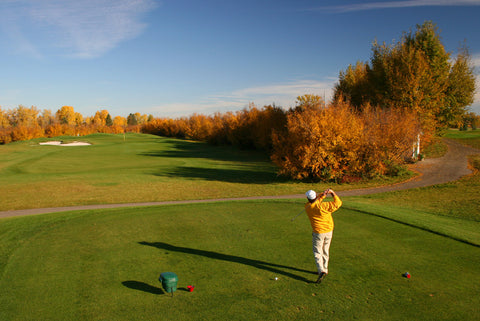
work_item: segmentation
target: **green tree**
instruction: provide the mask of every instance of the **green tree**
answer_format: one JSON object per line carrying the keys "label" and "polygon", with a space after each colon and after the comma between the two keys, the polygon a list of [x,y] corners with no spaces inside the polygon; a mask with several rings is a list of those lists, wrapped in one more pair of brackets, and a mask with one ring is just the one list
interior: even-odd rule
{"label": "green tree", "polygon": [[127,118],[127,125],[132,126],[138,125],[138,120],[136,115],[131,113],[130,113]]}
{"label": "green tree", "polygon": [[466,46],[464,46],[460,51],[450,71],[448,85],[446,92],[446,104],[440,115],[441,120],[447,125],[452,126],[458,122],[467,111],[466,107],[470,105],[474,102],[475,86],[475,82],[474,67],[471,60],[471,57]]}
{"label": "green tree", "polygon": [[105,121],[106,126],[111,127],[113,125],[113,121],[110,114],[108,114]]}
{"label": "green tree", "polygon": [[358,62],[355,67],[349,66],[346,71],[340,71],[339,82],[335,87],[334,98],[336,102],[342,98],[348,101],[358,109],[369,104],[383,108],[396,108],[405,109],[413,112],[420,122],[424,132],[431,134],[459,119],[465,112],[465,107],[472,103],[475,90],[475,79],[470,57],[467,50],[462,50],[453,64],[450,59],[450,54],[446,52],[438,33],[438,29],[431,21],[427,21],[423,24],[416,26],[415,32],[404,33],[400,41],[392,45],[373,43],[370,63],[365,66]]}
{"label": "green tree", "polygon": [[359,109],[365,104],[368,96],[367,64],[359,61],[355,66],[349,65],[346,71],[341,71],[339,77],[339,81],[334,88],[334,100],[337,101],[342,100],[349,103],[356,108]]}

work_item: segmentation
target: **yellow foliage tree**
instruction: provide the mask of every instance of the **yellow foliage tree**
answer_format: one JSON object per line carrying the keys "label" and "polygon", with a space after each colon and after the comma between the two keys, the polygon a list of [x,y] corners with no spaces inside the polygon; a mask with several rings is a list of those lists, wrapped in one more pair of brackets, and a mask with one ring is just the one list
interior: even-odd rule
{"label": "yellow foliage tree", "polygon": [[62,106],[56,113],[57,120],[62,124],[71,125],[75,125],[76,116],[75,113],[74,108],[71,106]]}
{"label": "yellow foliage tree", "polygon": [[0,128],[7,128],[11,126],[8,117],[8,113],[0,108]]}
{"label": "yellow foliage tree", "polygon": [[123,127],[127,126],[127,122],[126,118],[120,116],[116,116],[113,120],[113,125],[115,126],[119,126]]}
{"label": "yellow foliage tree", "polygon": [[297,179],[307,179],[342,182],[352,179],[370,178],[377,175],[390,174],[394,175],[398,173],[398,165],[404,161],[412,147],[418,128],[415,118],[411,113],[401,113],[397,110],[385,110],[369,108],[365,108],[362,113],[357,113],[354,107],[342,102],[323,108],[313,105],[301,106],[287,115],[286,131],[273,134],[273,141],[274,150],[271,157],[278,166],[280,174]]}

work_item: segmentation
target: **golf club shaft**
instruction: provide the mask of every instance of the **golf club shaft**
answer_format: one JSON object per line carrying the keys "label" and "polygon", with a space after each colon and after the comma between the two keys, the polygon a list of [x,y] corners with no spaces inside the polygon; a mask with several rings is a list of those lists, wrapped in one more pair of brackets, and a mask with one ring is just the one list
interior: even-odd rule
{"label": "golf club shaft", "polygon": [[303,213],[304,209],[302,209],[296,216],[291,219],[291,221],[295,220],[297,217]]}

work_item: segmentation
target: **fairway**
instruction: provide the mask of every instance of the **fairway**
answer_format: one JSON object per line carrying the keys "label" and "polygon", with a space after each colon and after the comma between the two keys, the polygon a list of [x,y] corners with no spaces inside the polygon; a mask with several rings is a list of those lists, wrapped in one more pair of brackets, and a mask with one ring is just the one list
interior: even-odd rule
{"label": "fairway", "polygon": [[[276,168],[265,154],[257,151],[247,151],[225,146],[212,146],[205,143],[166,138],[152,135],[130,133],[126,135],[97,134],[80,137],[58,137],[53,140],[90,142],[92,146],[76,146],[68,147],[39,145],[44,139],[38,139],[4,145],[0,145],[0,211],[5,210],[99,204],[133,203],[161,201],[211,199],[229,197],[302,194],[313,186],[308,183],[288,181],[277,176]],[[320,190],[328,187],[348,189],[379,185],[378,181],[352,185],[342,185],[318,183],[314,187]],[[381,183],[387,184],[404,179],[400,177],[390,180],[382,180]]]}
{"label": "fairway", "polygon": [[[229,202],[72,212],[3,219],[0,228],[1,241],[0,320],[227,320],[354,320],[438,320],[479,319],[479,291],[480,263],[479,248],[403,224],[343,208],[334,214],[336,225],[331,251],[330,274],[321,285],[313,284],[315,267],[311,251],[311,232],[307,217],[301,216],[291,223],[291,218],[302,208],[303,202],[298,200]],[[178,289],[172,297],[164,292],[158,280],[160,272],[175,272],[179,278]],[[195,285],[195,290],[191,293],[186,290],[188,285]],[[407,271],[411,273],[411,280],[401,276]]]}

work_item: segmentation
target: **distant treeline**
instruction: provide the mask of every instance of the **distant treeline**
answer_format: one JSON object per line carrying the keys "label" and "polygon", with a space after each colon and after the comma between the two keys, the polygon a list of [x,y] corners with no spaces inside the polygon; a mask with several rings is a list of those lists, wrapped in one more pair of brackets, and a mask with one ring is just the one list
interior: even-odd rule
{"label": "distant treeline", "polygon": [[42,137],[55,137],[63,135],[76,136],[82,136],[94,133],[123,133],[127,131],[132,132],[139,132],[141,125],[153,119],[153,116],[142,115],[138,113],[131,114],[126,118],[119,116],[112,118],[107,110],[97,111],[94,116],[85,118],[79,113],[74,111],[74,108],[70,106],[63,106],[54,114],[49,110],[44,110],[41,112],[34,106],[28,108],[21,105],[12,110],[2,110],[0,107],[0,144],[5,144],[16,141],[27,140]]}

